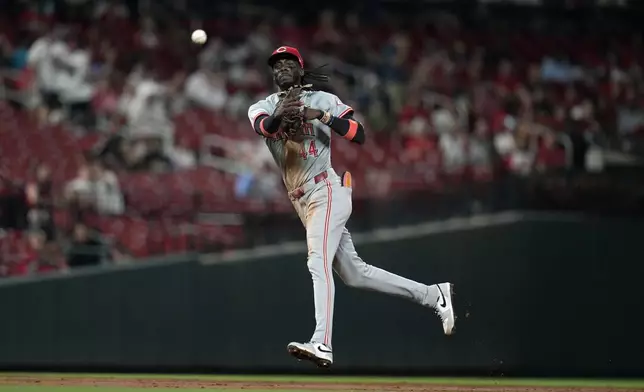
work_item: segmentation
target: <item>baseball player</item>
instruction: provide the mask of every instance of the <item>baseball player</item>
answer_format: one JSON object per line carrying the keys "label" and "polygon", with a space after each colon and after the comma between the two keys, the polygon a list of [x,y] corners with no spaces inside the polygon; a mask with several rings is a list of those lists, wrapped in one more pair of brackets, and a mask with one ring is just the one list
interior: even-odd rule
{"label": "baseball player", "polygon": [[329,367],[333,364],[332,343],[334,300],[335,293],[333,271],[349,286],[376,291],[405,298],[434,310],[441,319],[445,335],[453,334],[455,318],[452,302],[453,285],[449,283],[426,285],[399,276],[365,263],[356,252],[351,236],[345,225],[352,213],[352,189],[350,172],[338,174],[332,169],[330,142],[333,133],[351,142],[363,144],[365,140],[365,131],[362,124],[353,118],[353,110],[333,94],[315,90],[305,83],[328,80],[326,75],[304,70],[304,61],[298,50],[292,47],[282,46],[274,51],[267,62],[273,71],[273,78],[279,90],[249,107],[248,116],[254,131],[263,137],[276,163],[281,170],[289,198],[305,227],[308,252],[308,266],[313,282],[316,327],[310,341],[302,343],[294,342],[288,344],[287,351],[299,360],[309,360],[321,367]]}

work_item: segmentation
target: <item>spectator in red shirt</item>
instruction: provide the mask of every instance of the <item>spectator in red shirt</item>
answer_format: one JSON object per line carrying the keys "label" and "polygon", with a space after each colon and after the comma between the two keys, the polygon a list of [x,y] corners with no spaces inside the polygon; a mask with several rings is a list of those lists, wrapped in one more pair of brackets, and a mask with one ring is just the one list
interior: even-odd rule
{"label": "spectator in red shirt", "polygon": [[543,135],[542,144],[539,149],[536,159],[536,169],[539,171],[545,171],[551,168],[560,168],[566,166],[566,158],[565,151],[557,146],[556,136],[554,132],[548,132]]}
{"label": "spectator in red shirt", "polygon": [[422,159],[428,151],[436,149],[436,140],[431,134],[431,127],[429,113],[423,106],[422,102],[417,94],[412,94],[408,99],[399,116],[399,124],[401,125],[404,138],[404,144],[406,153],[405,158],[414,161]]}
{"label": "spectator in red shirt", "polygon": [[25,276],[33,274],[37,270],[42,251],[45,243],[46,237],[45,233],[39,229],[28,233],[26,246],[21,254],[19,254],[16,262],[9,265],[8,274],[10,276]]}
{"label": "spectator in red shirt", "polygon": [[499,64],[496,79],[496,84],[498,89],[503,93],[511,93],[518,87],[520,83],[518,78],[514,70],[513,64],[508,60],[502,60]]}

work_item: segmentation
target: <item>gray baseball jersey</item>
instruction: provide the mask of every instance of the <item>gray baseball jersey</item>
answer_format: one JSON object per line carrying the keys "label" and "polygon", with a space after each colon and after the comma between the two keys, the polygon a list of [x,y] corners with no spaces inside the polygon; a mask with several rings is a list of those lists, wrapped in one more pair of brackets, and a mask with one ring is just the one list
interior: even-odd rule
{"label": "gray baseball jersey", "polygon": [[[403,297],[425,306],[435,307],[438,292],[435,285],[429,286],[404,278],[365,263],[357,254],[349,232],[345,226],[352,212],[352,187],[347,179],[342,183],[331,167],[331,129],[315,119],[306,123],[300,149],[294,154],[287,148],[285,135],[266,136],[266,143],[275,161],[282,171],[284,182],[289,192],[301,187],[306,188],[306,193],[298,198],[292,198],[293,205],[306,229],[308,256],[307,264],[312,275],[316,325],[311,341],[331,346],[335,292],[334,288],[333,269],[347,285]],[[327,111],[336,117],[341,117],[353,110],[333,94],[317,91],[305,91],[300,98],[306,106]],[[273,114],[279,99],[278,94],[273,94],[249,107],[248,116],[253,127],[258,116]],[[317,183],[313,181],[317,175],[327,170],[329,177]]]}
{"label": "gray baseball jersey", "polygon": [[[322,172],[331,169],[331,148],[330,143],[332,130],[317,119],[304,123],[303,137],[299,158],[290,156],[286,148],[286,136],[280,133],[273,138],[266,137],[266,143],[275,161],[282,172],[284,183],[289,191],[301,186]],[[302,91],[301,100],[306,106],[330,112],[334,117],[341,117],[354,110],[345,104],[335,95],[320,91]],[[271,115],[275,110],[279,101],[278,94],[273,94],[249,107],[248,116],[252,127],[257,118],[262,115]]]}

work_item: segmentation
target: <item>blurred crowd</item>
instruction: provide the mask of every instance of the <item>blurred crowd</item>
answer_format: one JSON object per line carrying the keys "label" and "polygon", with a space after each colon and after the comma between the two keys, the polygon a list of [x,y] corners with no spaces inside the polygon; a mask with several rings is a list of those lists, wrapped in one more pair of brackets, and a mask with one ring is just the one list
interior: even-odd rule
{"label": "blurred crowd", "polygon": [[[30,269],[96,264],[122,259],[124,255],[79,218],[74,220],[61,246],[53,221],[53,199],[62,200],[76,218],[88,209],[107,215],[122,215],[128,208],[119,179],[122,173],[143,172],[166,173],[192,169],[214,162],[203,138],[196,141],[177,124],[185,113],[208,113],[227,120],[225,128],[240,133],[238,138],[215,140],[223,163],[216,168],[234,173],[233,197],[266,200],[283,197],[281,181],[263,144],[246,122],[247,106],[274,91],[266,60],[277,45],[295,45],[304,53],[306,64],[331,74],[331,84],[318,87],[334,92],[355,109],[358,118],[364,122],[373,143],[396,144],[397,149],[380,148],[384,155],[395,151],[396,161],[376,157],[384,169],[369,181],[386,183],[388,170],[415,167],[422,172],[438,166],[443,173],[461,173],[465,170],[501,171],[523,176],[555,169],[596,170],[602,166],[601,151],[615,149],[624,154],[632,153],[644,128],[643,58],[641,30],[624,24],[608,37],[601,29],[591,30],[588,21],[522,15],[512,18],[485,14],[467,22],[454,13],[438,10],[392,21],[365,20],[358,12],[321,11],[315,25],[301,26],[294,15],[283,15],[273,20],[251,17],[205,20],[178,18],[157,8],[136,16],[130,4],[115,0],[67,2],[54,11],[46,1],[19,1],[11,20],[0,22],[0,70],[3,82],[1,97],[16,111],[27,113],[30,125],[40,133],[61,125],[71,135],[91,141],[74,178],[52,180],[52,164],[38,164],[27,173],[3,172],[3,227],[17,227],[22,218],[28,230],[13,235],[25,236],[20,262],[0,263],[0,274],[24,274]],[[190,31],[201,27],[210,35],[204,46],[190,43]],[[22,180],[18,193],[11,188],[17,180]],[[606,20],[608,30],[617,22]]]}

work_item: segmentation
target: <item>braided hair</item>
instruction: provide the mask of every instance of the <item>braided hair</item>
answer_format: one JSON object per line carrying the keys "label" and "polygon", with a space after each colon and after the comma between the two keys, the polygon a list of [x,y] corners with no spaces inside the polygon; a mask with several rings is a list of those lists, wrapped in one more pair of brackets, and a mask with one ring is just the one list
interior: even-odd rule
{"label": "braided hair", "polygon": [[278,92],[278,96],[283,99],[287,95],[294,89],[304,90],[311,91],[315,89],[317,83],[328,83],[330,79],[328,75],[317,71],[318,70],[328,65],[326,64],[321,66],[317,67],[313,70],[304,70],[300,85],[293,85],[287,90],[282,91]]}
{"label": "braided hair", "polygon": [[320,66],[313,69],[305,69],[301,78],[302,88],[304,90],[323,90],[325,86],[329,81],[330,79],[328,75],[319,71],[322,68],[327,66],[327,64]]}
{"label": "braided hair", "polygon": [[330,79],[329,76],[323,73],[319,72],[320,69],[327,66],[329,64],[325,64],[318,67],[313,70],[305,70],[302,79],[302,85],[309,84],[314,84],[314,82],[328,83]]}

